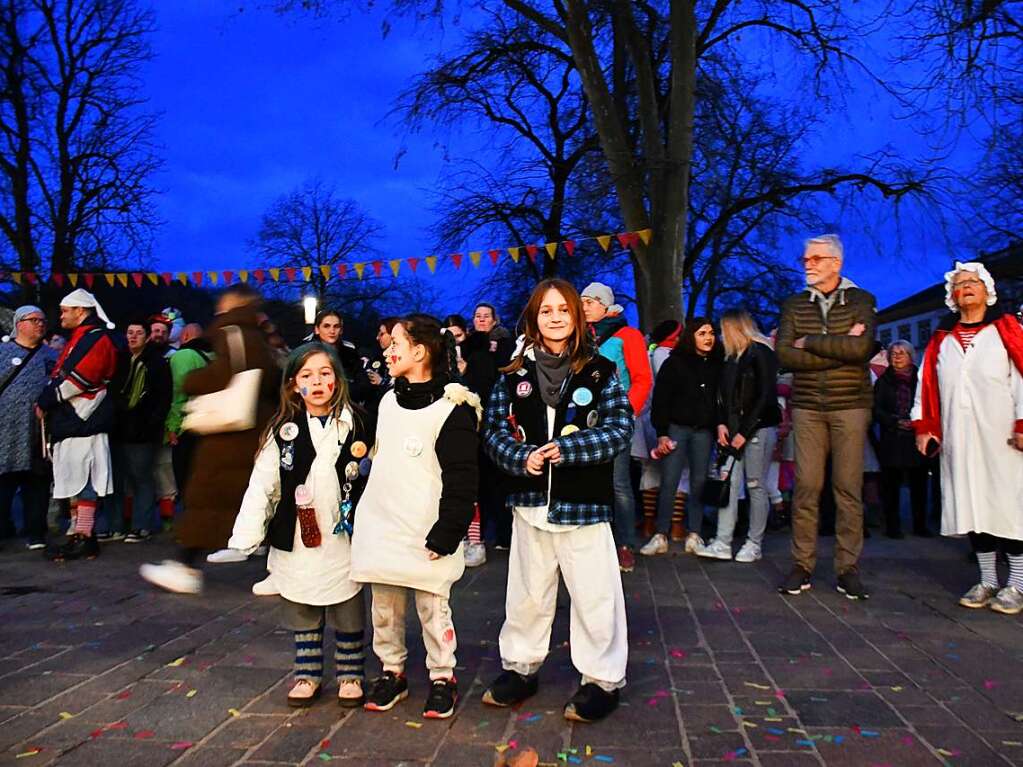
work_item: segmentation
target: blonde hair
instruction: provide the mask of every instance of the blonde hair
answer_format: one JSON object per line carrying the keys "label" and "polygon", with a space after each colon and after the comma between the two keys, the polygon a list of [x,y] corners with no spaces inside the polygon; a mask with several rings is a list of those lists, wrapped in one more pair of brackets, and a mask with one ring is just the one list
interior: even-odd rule
{"label": "blonde hair", "polygon": [[723,314],[720,321],[722,340],[726,359],[738,358],[746,351],[753,342],[760,342],[770,347],[770,341],[760,330],[752,316],[744,309],[732,309]]}

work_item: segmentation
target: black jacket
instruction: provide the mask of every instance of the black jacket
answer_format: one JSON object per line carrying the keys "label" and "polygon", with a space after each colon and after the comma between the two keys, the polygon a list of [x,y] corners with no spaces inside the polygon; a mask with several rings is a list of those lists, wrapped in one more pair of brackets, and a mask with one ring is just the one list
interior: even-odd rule
{"label": "black jacket", "polygon": [[[915,432],[911,429],[899,429],[898,420],[909,420],[910,415],[909,410],[899,413],[897,392],[898,384],[894,369],[890,367],[878,379],[874,386],[874,420],[878,423],[880,434],[878,449],[878,460],[883,468],[916,468],[923,465],[923,458],[916,449]],[[915,367],[912,372],[909,405],[911,409],[918,382],[917,371]]]}
{"label": "black jacket", "polygon": [[677,348],[663,363],[656,378],[651,409],[651,421],[659,437],[668,435],[669,424],[674,424],[702,430],[716,430],[718,410],[717,403],[722,362],[719,355],[713,352],[706,357]]}
{"label": "black jacket", "polygon": [[[161,444],[164,438],[166,417],[171,405],[172,393],[172,380],[169,365],[161,350],[147,343],[138,356],[134,359],[130,352],[125,352],[119,357],[117,371],[110,390],[115,396],[116,417],[113,435],[117,442]],[[136,386],[142,391],[132,403],[133,392]]]}
{"label": "black jacket", "polygon": [[754,341],[738,359],[730,359],[725,362],[721,373],[719,403],[719,423],[726,425],[731,436],[740,434],[748,440],[753,437],[758,429],[776,426],[781,422],[781,414],[777,399],[776,383],[778,370],[777,359],[773,351],[764,344]]}
{"label": "black jacket", "polygon": [[465,386],[481,397],[482,404],[485,410],[499,374],[499,369],[509,364],[514,347],[514,343],[506,331],[499,327],[489,333],[474,331],[460,345],[460,353],[466,364],[466,369],[462,376]]}

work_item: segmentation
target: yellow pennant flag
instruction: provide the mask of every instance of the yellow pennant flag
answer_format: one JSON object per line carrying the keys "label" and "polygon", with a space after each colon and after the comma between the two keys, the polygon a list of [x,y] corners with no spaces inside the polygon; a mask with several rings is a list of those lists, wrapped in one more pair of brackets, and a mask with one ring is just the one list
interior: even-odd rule
{"label": "yellow pennant flag", "polygon": [[481,260],[482,251],[471,251],[469,254],[473,266],[478,268]]}
{"label": "yellow pennant flag", "polygon": [[648,245],[652,238],[652,229],[648,228],[646,229],[638,230],[636,233],[640,238],[644,245]]}
{"label": "yellow pennant flag", "polygon": [[153,285],[158,285],[159,279],[159,275],[156,273],[147,273],[148,278]]}
{"label": "yellow pennant flag", "polygon": [[212,272],[208,272],[208,276],[211,284],[216,285],[218,284],[219,277],[219,273],[211,271]]}
{"label": "yellow pennant flag", "polygon": [[76,288],[79,276],[78,274],[77,274],[68,274],[68,278],[72,286]]}
{"label": "yellow pennant flag", "polygon": [[520,256],[520,247],[511,247],[507,249],[514,263],[518,263]]}
{"label": "yellow pennant flag", "polygon": [[186,273],[177,273],[177,278],[180,283],[187,286],[188,281],[188,277]]}
{"label": "yellow pennant flag", "polygon": [[611,239],[611,235],[604,235],[600,236],[597,236],[596,239],[603,251],[607,252],[610,246]]}
{"label": "yellow pennant flag", "polygon": [[310,279],[312,271],[312,267],[306,266],[301,268],[301,271],[304,279],[307,283]]}
{"label": "yellow pennant flag", "polygon": [[238,276],[240,281],[247,284],[249,274],[248,270],[239,270]]}
{"label": "yellow pennant flag", "polygon": [[437,256],[430,256],[425,259],[428,267],[431,273],[435,273],[437,262]]}
{"label": "yellow pennant flag", "polygon": [[113,273],[105,273],[104,276],[111,288],[114,284],[116,277]]}
{"label": "yellow pennant flag", "polygon": [[331,275],[332,269],[330,265],[321,265],[319,268],[321,274],[325,280],[329,281]]}
{"label": "yellow pennant flag", "polygon": [[366,264],[363,262],[355,262],[354,266],[358,279],[362,279]]}
{"label": "yellow pennant flag", "polygon": [[127,287],[128,283],[128,277],[127,273],[117,273],[116,277],[123,287]]}
{"label": "yellow pennant flag", "polygon": [[270,268],[269,271],[271,277],[275,282],[279,282],[280,274],[281,269],[277,268]]}
{"label": "yellow pennant flag", "polygon": [[393,259],[388,262],[393,275],[393,276],[397,277],[398,276],[401,264],[401,259]]}
{"label": "yellow pennant flag", "polygon": [[22,283],[22,276],[21,272],[11,272],[11,276],[15,283],[19,285]]}
{"label": "yellow pennant flag", "polygon": [[555,259],[558,246],[558,242],[548,242],[544,246],[549,256],[552,260]]}

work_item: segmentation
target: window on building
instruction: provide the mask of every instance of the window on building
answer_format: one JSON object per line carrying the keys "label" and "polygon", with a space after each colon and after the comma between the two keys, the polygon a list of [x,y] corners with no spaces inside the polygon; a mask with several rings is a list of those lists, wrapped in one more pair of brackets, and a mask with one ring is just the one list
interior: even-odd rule
{"label": "window on building", "polygon": [[911,341],[912,335],[912,328],[910,324],[906,323],[898,326],[898,339],[904,340]]}
{"label": "window on building", "polygon": [[892,343],[892,329],[889,327],[880,329],[879,341],[884,348],[887,348],[890,343]]}
{"label": "window on building", "polygon": [[931,320],[920,320],[917,325],[917,336],[916,347],[919,353],[923,351],[930,339],[932,333]]}

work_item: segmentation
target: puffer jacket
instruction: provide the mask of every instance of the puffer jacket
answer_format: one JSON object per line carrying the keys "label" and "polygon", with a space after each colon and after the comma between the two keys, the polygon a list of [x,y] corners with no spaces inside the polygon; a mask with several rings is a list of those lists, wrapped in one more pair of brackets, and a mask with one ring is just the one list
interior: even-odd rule
{"label": "puffer jacket", "polygon": [[[825,316],[821,303],[824,297],[816,290],[809,288],[789,298],[783,306],[776,344],[776,351],[780,365],[794,374],[791,404],[792,408],[819,411],[833,411],[864,408],[869,410],[873,405],[873,390],[870,379],[868,363],[875,350],[876,303],[873,295],[843,277],[840,283],[832,306]],[[847,334],[855,323],[862,323],[866,329],[860,337]],[[805,349],[794,348],[793,341],[805,337]]]}

